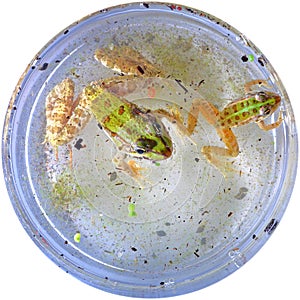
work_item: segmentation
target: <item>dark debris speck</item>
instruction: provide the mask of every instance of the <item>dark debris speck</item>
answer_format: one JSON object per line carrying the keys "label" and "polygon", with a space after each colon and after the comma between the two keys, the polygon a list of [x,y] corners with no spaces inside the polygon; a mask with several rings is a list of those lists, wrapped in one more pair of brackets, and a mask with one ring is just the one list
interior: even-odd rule
{"label": "dark debris speck", "polygon": [[241,187],[239,190],[239,192],[234,196],[236,200],[237,199],[240,200],[244,198],[247,194],[248,190],[249,189],[245,187]]}
{"label": "dark debris speck", "polygon": [[201,225],[197,228],[196,233],[202,233],[204,231],[205,227],[206,226]]}
{"label": "dark debris speck", "polygon": [[194,252],[194,254],[196,257],[200,257],[199,253],[198,255],[199,249],[196,249]]}
{"label": "dark debris speck", "polygon": [[156,230],[156,234],[160,237],[166,236],[167,235],[165,231],[161,230],[157,231]]}
{"label": "dark debris speck", "polygon": [[193,10],[194,9],[189,8],[186,8],[186,10],[193,14],[197,13]]}
{"label": "dark debris speck", "polygon": [[258,60],[259,64],[263,67],[265,66],[264,59],[261,57],[259,57]]}
{"label": "dark debris speck", "polygon": [[84,146],[86,145],[81,144],[83,143],[83,139],[81,138],[80,138],[75,142],[74,147],[78,150],[79,150],[86,147]]}
{"label": "dark debris speck", "polygon": [[40,69],[38,70],[43,71],[47,69],[49,64],[47,63],[45,63],[38,68]]}
{"label": "dark debris speck", "polygon": [[270,235],[272,234],[277,227],[279,223],[276,219],[272,219],[268,224],[264,230],[264,232],[265,232]]}
{"label": "dark debris speck", "polygon": [[244,54],[241,58],[241,59],[243,62],[247,62],[248,61],[248,57],[245,55]]}
{"label": "dark debris speck", "polygon": [[113,172],[109,174],[109,177],[110,181],[113,181],[117,179],[117,173],[115,172]]}
{"label": "dark debris speck", "polygon": [[202,84],[205,84],[205,80],[203,79],[197,84],[199,88]]}

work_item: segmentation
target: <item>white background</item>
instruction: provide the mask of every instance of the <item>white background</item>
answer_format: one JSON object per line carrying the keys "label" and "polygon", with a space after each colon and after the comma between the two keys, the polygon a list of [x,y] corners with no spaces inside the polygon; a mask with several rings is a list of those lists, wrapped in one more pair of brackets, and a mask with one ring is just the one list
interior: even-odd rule
{"label": "white background", "polygon": [[[130,1],[56,0],[47,1],[25,0],[0,1],[0,28],[1,32],[0,61],[0,122],[2,127],[9,100],[19,77],[35,54],[55,35],[70,24],[88,14],[103,8]],[[18,221],[8,197],[1,172],[0,177],[0,288],[0,299],[90,299],[120,299],[124,297],[108,294],[84,284],[61,270],[54,264],[35,246]],[[204,1],[182,0],[182,4],[202,10],[222,19],[242,32],[262,50],[280,76],[290,97],[298,123],[300,123],[300,88],[299,63],[300,57],[299,32],[295,26],[299,27],[299,10],[297,1],[288,0],[282,1],[244,0],[210,0]],[[198,292],[175,298],[188,300],[196,296],[206,300],[223,298],[228,299],[300,299],[299,274],[300,265],[299,242],[299,187],[299,176],[289,206],[280,224],[266,245],[244,266],[233,274],[219,282]]]}

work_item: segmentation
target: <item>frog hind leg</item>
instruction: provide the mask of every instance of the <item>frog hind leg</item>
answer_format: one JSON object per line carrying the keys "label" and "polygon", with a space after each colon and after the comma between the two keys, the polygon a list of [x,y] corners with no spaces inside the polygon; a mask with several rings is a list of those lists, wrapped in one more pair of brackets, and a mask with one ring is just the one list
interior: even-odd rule
{"label": "frog hind leg", "polygon": [[[187,126],[187,130],[190,136],[193,133],[196,127],[198,121],[199,113],[201,112],[210,124],[209,112],[210,113],[212,109],[214,114],[218,113],[216,108],[214,106],[210,108],[209,105],[210,103],[204,100],[195,98],[197,99],[194,99],[188,115]],[[214,120],[213,123],[215,123]]]}
{"label": "frog hind leg", "polygon": [[46,132],[45,139],[43,143],[49,142],[52,146],[56,148],[57,146],[58,137],[68,121],[72,112],[72,108],[74,91],[74,82],[70,79],[66,78],[61,82],[56,85],[49,93],[46,98]]}
{"label": "frog hind leg", "polygon": [[180,133],[184,136],[185,136],[189,137],[192,143],[196,144],[192,139],[190,136],[192,135],[197,125],[199,113],[200,113],[200,109],[199,108],[201,99],[194,99],[192,103],[192,105],[188,114],[187,124],[185,127],[184,122],[184,121],[180,111],[179,111],[178,107],[174,106],[170,107],[168,112],[167,110],[162,109],[158,109],[153,112],[155,114],[161,117],[166,117],[170,122],[175,123]]}
{"label": "frog hind leg", "polygon": [[[180,112],[176,106],[172,106],[171,108],[170,106],[168,111],[163,109],[158,109],[152,112],[152,114],[157,116],[159,119],[164,117],[165,118],[170,122],[177,125],[176,126],[177,128],[179,133],[183,136],[190,136],[190,134],[187,129],[184,125],[183,120],[183,118]],[[192,141],[193,143],[195,142],[193,141]]]}
{"label": "frog hind leg", "polygon": [[226,161],[226,158],[231,158],[236,157],[239,153],[239,147],[236,138],[231,129],[219,126],[219,116],[220,112],[218,110],[214,105],[204,99],[199,102],[199,110],[208,123],[212,125],[216,128],[217,133],[227,148],[223,148],[218,146],[203,146],[201,150],[202,153],[210,163],[218,169],[222,173],[224,177],[227,177],[228,172],[233,171],[237,171],[232,168],[232,162]]}
{"label": "frog hind leg", "polygon": [[225,159],[228,158],[233,158],[239,155],[239,149],[237,141],[235,136],[230,128],[222,128],[216,130],[222,141],[223,141],[227,148],[223,148],[218,146],[203,146],[201,150],[202,153],[210,163],[218,169],[222,173],[224,177],[227,177],[228,172],[236,171],[232,166],[232,162]]}
{"label": "frog hind leg", "polygon": [[59,138],[63,129],[66,125],[72,113],[73,107],[74,87],[74,83],[70,78],[66,78],[55,86],[49,93],[46,98],[45,108],[46,118],[46,131],[45,138],[42,144],[49,143],[54,149],[55,157],[58,161],[58,154]]}
{"label": "frog hind leg", "polygon": [[[56,160],[58,160],[58,147],[64,145],[68,144],[85,125],[88,121],[90,117],[90,113],[88,107],[88,101],[86,100],[86,96],[84,92],[82,93],[74,100],[74,83],[71,79],[67,78],[59,83],[51,90],[46,99],[46,133],[44,143],[49,143],[54,149]],[[72,148],[70,144],[68,147],[70,160],[69,162],[71,168],[72,166]]]}

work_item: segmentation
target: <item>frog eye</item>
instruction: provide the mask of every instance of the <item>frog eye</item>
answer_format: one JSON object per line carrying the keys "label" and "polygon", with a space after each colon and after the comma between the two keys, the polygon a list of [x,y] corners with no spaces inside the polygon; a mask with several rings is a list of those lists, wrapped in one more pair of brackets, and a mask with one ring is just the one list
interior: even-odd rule
{"label": "frog eye", "polygon": [[142,148],[137,148],[135,149],[136,153],[137,153],[141,155],[145,153],[145,150],[141,149]]}
{"label": "frog eye", "polygon": [[260,115],[262,116],[266,116],[270,114],[271,112],[271,110],[269,106],[265,106],[267,107],[261,107],[260,111]]}
{"label": "frog eye", "polygon": [[137,150],[136,148],[136,153],[137,153],[141,155],[145,153],[145,150],[138,148]]}
{"label": "frog eye", "polygon": [[258,92],[255,94],[255,98],[256,100],[261,102],[265,100],[266,98],[266,93],[264,92]]}

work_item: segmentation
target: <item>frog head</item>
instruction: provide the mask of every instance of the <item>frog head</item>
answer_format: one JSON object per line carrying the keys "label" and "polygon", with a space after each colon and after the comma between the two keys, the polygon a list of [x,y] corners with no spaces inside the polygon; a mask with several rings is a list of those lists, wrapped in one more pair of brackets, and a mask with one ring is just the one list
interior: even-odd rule
{"label": "frog head", "polygon": [[262,92],[257,92],[255,95],[255,99],[260,102],[259,103],[260,109],[259,107],[260,118],[263,119],[273,114],[279,107],[281,101],[281,97],[277,94],[272,92],[266,91],[260,91]]}
{"label": "frog head", "polygon": [[131,138],[131,148],[129,152],[132,156],[146,158],[154,161],[163,160],[168,158],[172,155],[173,147],[172,141],[170,135],[161,120],[162,119],[149,112],[145,113],[140,113],[135,121],[134,125],[134,131],[132,127],[132,132],[136,132],[130,136],[136,138]]}
{"label": "frog head", "polygon": [[167,135],[162,135],[158,136],[154,135],[150,135],[148,136],[143,136],[138,139],[135,144],[131,153],[131,155],[145,158],[150,159],[154,161],[162,160],[166,159],[170,157],[172,153],[172,142],[169,136]]}

